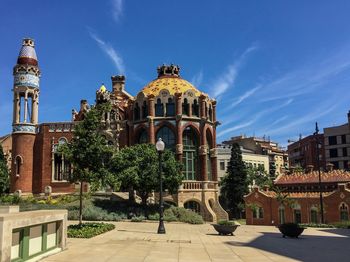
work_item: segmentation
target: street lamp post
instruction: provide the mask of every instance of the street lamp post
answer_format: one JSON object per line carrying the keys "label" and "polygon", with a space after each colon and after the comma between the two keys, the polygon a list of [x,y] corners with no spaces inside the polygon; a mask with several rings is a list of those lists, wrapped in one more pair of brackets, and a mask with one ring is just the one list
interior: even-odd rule
{"label": "street lamp post", "polygon": [[316,121],[315,131],[314,133],[316,141],[316,156],[318,168],[319,187],[320,193],[320,200],[321,218],[321,223],[324,224],[324,215],[323,202],[323,198],[321,184],[321,174],[320,167],[319,150],[319,143],[318,134],[319,130],[318,128],[318,124]]}
{"label": "street lamp post", "polygon": [[162,140],[160,137],[156,143],[156,148],[158,152],[159,158],[159,170],[160,182],[159,201],[159,221],[158,234],[164,234],[166,233],[164,225],[164,221],[163,212],[164,208],[163,197],[163,190],[162,171],[162,154],[165,148],[165,144]]}

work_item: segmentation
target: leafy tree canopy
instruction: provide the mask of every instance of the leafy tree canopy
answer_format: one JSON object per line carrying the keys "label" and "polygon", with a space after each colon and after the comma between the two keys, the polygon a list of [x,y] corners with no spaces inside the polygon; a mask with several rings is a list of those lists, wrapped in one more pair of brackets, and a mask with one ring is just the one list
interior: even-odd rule
{"label": "leafy tree canopy", "polygon": [[9,171],[8,169],[6,157],[5,157],[2,146],[0,144],[0,195],[5,194],[3,193],[8,193],[9,189]]}
{"label": "leafy tree canopy", "polygon": [[[133,146],[124,148],[122,149],[113,157],[112,170],[117,179],[121,181],[121,187],[127,189],[133,188],[132,189],[137,191],[141,198],[143,203],[145,204],[149,194],[153,191],[159,191],[159,167],[158,154],[154,145],[148,144],[138,144]],[[178,188],[181,183],[183,177],[181,171],[181,165],[175,158],[173,152],[166,149],[162,155],[163,181],[164,185],[163,188],[168,189],[170,193],[176,193]]]}
{"label": "leafy tree canopy", "polygon": [[263,167],[247,167],[247,174],[248,184],[251,186],[256,185],[260,187],[261,188],[265,186],[267,186],[272,187],[273,183],[273,181],[271,178],[264,169]]}

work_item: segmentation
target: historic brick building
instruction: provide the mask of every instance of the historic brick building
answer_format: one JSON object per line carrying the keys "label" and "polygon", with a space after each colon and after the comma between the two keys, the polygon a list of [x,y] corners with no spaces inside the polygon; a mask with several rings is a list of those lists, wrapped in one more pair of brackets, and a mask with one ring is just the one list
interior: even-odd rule
{"label": "historic brick building", "polygon": [[321,171],[321,188],[319,185],[317,171],[313,171],[311,165],[306,173],[298,172],[290,174],[281,174],[275,181],[275,185],[292,200],[291,205],[280,203],[277,193],[266,188],[260,190],[257,186],[245,197],[246,209],[246,218],[247,224],[264,225],[275,225],[286,222],[307,223],[321,223],[320,204],[320,192],[322,190],[324,207],[324,219],[325,223],[330,223],[349,220],[350,194],[350,172],[342,170],[333,170],[331,165],[328,165],[328,171]]}
{"label": "historic brick building", "polygon": [[[178,160],[184,164],[184,173],[185,179],[177,195],[166,196],[165,200],[174,202],[178,205],[193,209],[202,214],[206,220],[213,221],[227,217],[227,213],[222,209],[218,201],[217,162],[216,137],[216,101],[197,89],[190,83],[180,77],[180,68],[175,65],[165,65],[158,67],[158,77],[147,85],[134,97],[125,90],[125,76],[112,76],[112,90],[108,91],[104,85],[99,88],[96,93],[96,102],[110,101],[113,109],[103,117],[104,128],[103,133],[110,144],[119,148],[139,143],[149,143],[154,144],[160,136],[165,143],[166,147],[174,152]],[[67,181],[72,167],[56,150],[58,144],[70,142],[74,122],[82,119],[84,114],[90,107],[86,100],[82,100],[79,112],[72,110],[73,122],[38,124],[39,83],[40,73],[33,40],[25,38],[14,71],[14,108],[13,119],[11,192],[32,193],[37,194],[49,191],[56,193],[74,192],[74,186]]]}

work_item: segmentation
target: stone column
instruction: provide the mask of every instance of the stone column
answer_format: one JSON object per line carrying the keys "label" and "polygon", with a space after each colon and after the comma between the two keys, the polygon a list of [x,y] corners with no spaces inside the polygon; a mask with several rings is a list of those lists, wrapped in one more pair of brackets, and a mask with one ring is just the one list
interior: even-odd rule
{"label": "stone column", "polygon": [[26,123],[27,121],[28,109],[27,111],[28,107],[28,94],[26,90],[25,95],[25,99],[24,97],[25,102],[24,109],[24,121],[22,122]]}
{"label": "stone column", "polygon": [[13,119],[14,123],[19,123],[20,119],[20,98],[19,93],[15,92],[14,95],[14,106]]}
{"label": "stone column", "polygon": [[149,143],[151,144],[155,144],[155,130],[154,123],[155,111],[154,96],[150,96],[148,99],[149,111],[149,129],[148,133],[149,137]]}
{"label": "stone column", "polygon": [[207,98],[203,95],[201,95],[199,100],[200,110],[200,118],[202,118],[206,119],[206,116],[205,111],[206,107],[205,98]]}

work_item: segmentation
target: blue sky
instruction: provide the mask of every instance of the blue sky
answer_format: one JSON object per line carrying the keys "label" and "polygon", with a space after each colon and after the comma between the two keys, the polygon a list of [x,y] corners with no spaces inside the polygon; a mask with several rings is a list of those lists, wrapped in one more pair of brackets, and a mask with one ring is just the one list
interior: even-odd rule
{"label": "blue sky", "polygon": [[287,139],[296,139],[299,134],[308,135],[314,131],[314,123],[318,120],[320,128],[346,123],[346,114],[350,108],[349,98],[350,72],[350,1],[260,1],[211,1],[207,0],[149,1],[124,0],[84,1],[52,0],[22,1],[2,0],[0,8],[0,136],[11,132],[12,110],[12,73],[23,37],[33,37],[36,42],[36,49],[42,73],[39,113],[40,122],[70,120],[72,107],[78,109],[80,99],[87,99],[93,104],[96,90],[103,81],[111,89],[110,75],[125,74],[127,79],[126,90],[134,96],[145,85],[156,77],[156,67],[163,63],[174,63],[181,65],[181,75],[202,90],[218,100],[217,118],[222,124],[218,129],[218,142],[233,136],[243,134],[270,137],[283,145],[287,144]]}

